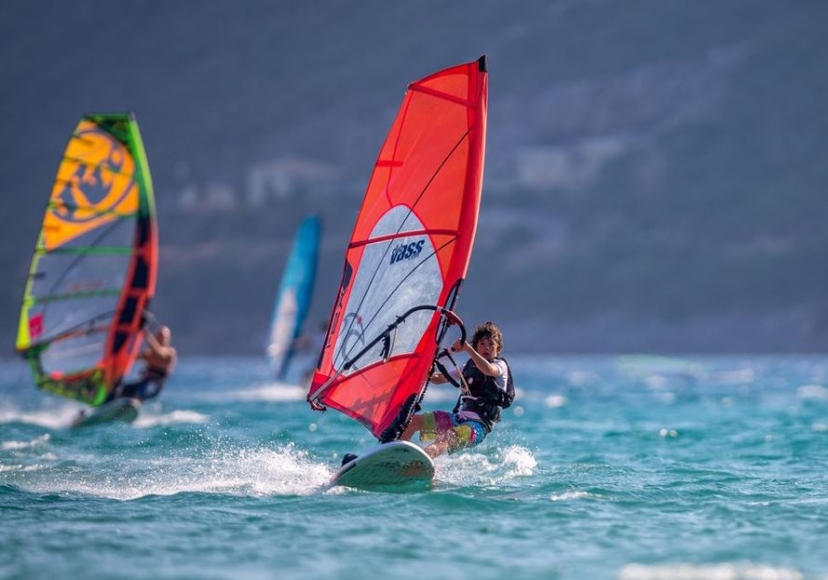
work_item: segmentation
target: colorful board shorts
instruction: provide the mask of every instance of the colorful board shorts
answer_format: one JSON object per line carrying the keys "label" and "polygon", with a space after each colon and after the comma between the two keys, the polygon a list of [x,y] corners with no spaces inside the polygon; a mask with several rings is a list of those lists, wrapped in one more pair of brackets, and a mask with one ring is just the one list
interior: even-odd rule
{"label": "colorful board shorts", "polygon": [[442,434],[453,430],[455,436],[449,446],[448,452],[452,453],[463,448],[473,447],[483,441],[487,432],[485,427],[482,423],[472,420],[458,420],[455,414],[442,411],[435,411],[423,414],[423,425],[420,437],[421,441],[432,441]]}

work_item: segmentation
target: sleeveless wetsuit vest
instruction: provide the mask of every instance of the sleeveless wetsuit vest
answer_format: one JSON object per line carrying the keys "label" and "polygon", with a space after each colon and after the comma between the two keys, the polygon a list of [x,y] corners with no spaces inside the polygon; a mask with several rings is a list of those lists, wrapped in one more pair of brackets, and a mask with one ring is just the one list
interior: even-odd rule
{"label": "sleeveless wetsuit vest", "polygon": [[[455,414],[459,411],[467,411],[476,413],[481,419],[488,432],[492,430],[493,425],[501,419],[501,409],[498,405],[500,394],[505,388],[496,384],[496,377],[487,376],[479,370],[470,358],[462,368],[462,373],[469,388],[471,396],[461,395],[454,409]],[[494,358],[493,362],[498,361],[505,360],[500,358]]]}

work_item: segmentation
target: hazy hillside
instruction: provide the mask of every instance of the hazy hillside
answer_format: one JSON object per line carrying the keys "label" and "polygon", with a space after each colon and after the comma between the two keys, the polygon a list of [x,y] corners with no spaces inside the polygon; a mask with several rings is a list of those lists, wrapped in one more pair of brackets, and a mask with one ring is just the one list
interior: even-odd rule
{"label": "hazy hillside", "polygon": [[140,123],[155,183],[162,250],[156,313],[170,323],[183,352],[260,353],[274,295],[294,230],[305,212],[322,212],[326,234],[313,318],[326,319],[341,271],[343,251],[374,159],[408,82],[433,71],[488,54],[490,59],[490,108],[486,174],[478,237],[459,312],[469,322],[490,318],[503,325],[509,348],[523,352],[666,351],[803,351],[828,349],[828,234],[823,224],[828,213],[828,119],[824,97],[828,92],[828,3],[816,0],[785,3],[772,0],[598,0],[358,2],[51,2],[18,0],[0,4],[0,124],[0,189],[4,203],[0,260],[6,281],[0,292],[0,334],[11,351],[30,254],[60,154],[78,117],[88,111],[133,110]]}

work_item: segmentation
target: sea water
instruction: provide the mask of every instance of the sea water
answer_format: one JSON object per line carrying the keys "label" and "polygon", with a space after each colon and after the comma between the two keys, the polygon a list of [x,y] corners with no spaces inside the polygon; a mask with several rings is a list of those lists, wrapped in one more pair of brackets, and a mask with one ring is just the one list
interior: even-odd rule
{"label": "sea water", "polygon": [[[271,381],[266,363],[258,358],[183,358],[159,399],[144,406],[137,422],[72,430],[67,427],[80,405],[37,391],[22,361],[0,361],[0,578],[251,578],[398,578],[723,579],[828,579],[828,357],[526,357],[510,356],[519,395],[494,432],[477,448],[438,459],[434,488],[407,493],[359,491],[325,486],[344,454],[368,449],[376,443],[366,429],[338,413],[310,411],[301,385]],[[451,408],[456,393],[450,385],[434,386],[427,391],[425,408]],[[297,361],[293,373],[299,377],[307,361]]]}

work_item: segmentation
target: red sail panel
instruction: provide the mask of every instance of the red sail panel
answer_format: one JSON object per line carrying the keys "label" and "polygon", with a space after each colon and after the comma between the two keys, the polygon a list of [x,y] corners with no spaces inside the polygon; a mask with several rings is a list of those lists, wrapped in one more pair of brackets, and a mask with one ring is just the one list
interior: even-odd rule
{"label": "red sail panel", "polygon": [[330,321],[327,338],[308,396],[312,406],[330,406],[363,423],[376,437],[387,441],[389,429],[399,430],[423,392],[436,349],[440,315],[430,309],[415,313],[368,352],[360,353],[410,308],[422,305],[450,306],[466,273],[475,235],[482,184],[487,112],[487,74],[484,56],[477,61],[449,68],[410,84],[374,167],[346,254],[344,272]]}

